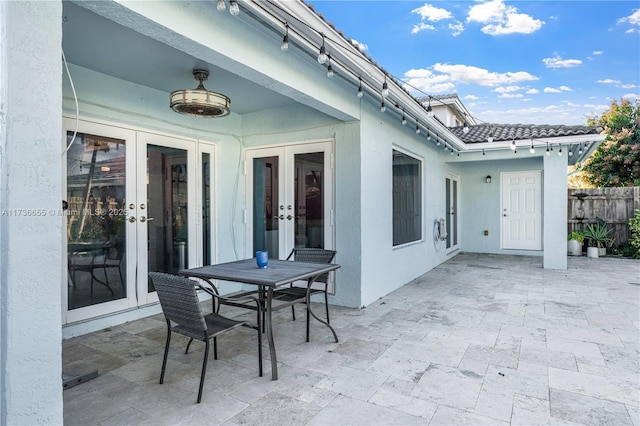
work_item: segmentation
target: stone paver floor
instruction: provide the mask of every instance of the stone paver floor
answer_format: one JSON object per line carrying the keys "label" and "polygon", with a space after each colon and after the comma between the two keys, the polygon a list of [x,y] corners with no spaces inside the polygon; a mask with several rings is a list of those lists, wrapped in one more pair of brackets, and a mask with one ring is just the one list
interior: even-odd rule
{"label": "stone paver floor", "polygon": [[[197,341],[188,355],[183,355],[186,340],[174,334],[164,385],[158,385],[166,327],[161,314],[62,342],[65,372],[98,368],[100,377],[64,391],[64,419],[66,425],[197,424],[301,425],[488,424],[640,425],[640,260],[570,258],[567,271],[543,270],[540,257],[468,254],[463,253],[363,309],[331,308],[332,322],[341,341],[335,344],[328,329],[312,320],[311,343],[305,343],[304,307],[298,307],[298,321],[292,322],[289,309],[277,313],[274,326],[280,379],[272,382],[266,349],[264,377],[258,377],[255,332],[243,329],[219,339],[219,360],[210,358],[202,403],[195,404],[203,349]],[[226,315],[247,315],[223,306]]]}

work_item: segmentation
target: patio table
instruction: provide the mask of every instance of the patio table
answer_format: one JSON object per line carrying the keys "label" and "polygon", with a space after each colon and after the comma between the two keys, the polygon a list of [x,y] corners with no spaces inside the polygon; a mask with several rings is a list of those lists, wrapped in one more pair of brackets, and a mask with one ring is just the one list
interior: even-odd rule
{"label": "patio table", "polygon": [[[211,280],[220,280],[254,285],[258,286],[258,292],[262,307],[266,310],[266,329],[271,361],[272,379],[276,381],[278,377],[277,368],[277,360],[273,334],[272,312],[287,307],[306,299],[309,302],[311,286],[316,278],[323,274],[340,268],[339,264],[324,264],[270,259],[267,268],[259,269],[254,258],[231,262],[180,270],[179,274],[189,277],[193,277],[201,279],[212,285]],[[274,290],[301,280],[307,280],[307,292],[305,298],[278,305],[273,308],[272,303]],[[316,316],[311,309],[311,304],[307,303],[307,308],[311,316],[328,327],[332,332],[336,342],[338,342],[337,334],[331,325]],[[205,287],[201,286],[206,291],[212,291]]]}

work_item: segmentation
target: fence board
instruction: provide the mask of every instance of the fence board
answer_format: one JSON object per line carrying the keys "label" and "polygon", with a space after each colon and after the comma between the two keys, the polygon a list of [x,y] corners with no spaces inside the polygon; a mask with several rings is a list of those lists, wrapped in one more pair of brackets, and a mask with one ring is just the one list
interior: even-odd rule
{"label": "fence board", "polygon": [[587,223],[596,223],[596,217],[600,217],[606,221],[611,229],[615,244],[619,245],[628,242],[630,238],[628,223],[629,219],[634,217],[635,210],[640,208],[640,187],[628,187],[624,188],[608,188],[574,189],[568,189],[568,232],[585,229]]}

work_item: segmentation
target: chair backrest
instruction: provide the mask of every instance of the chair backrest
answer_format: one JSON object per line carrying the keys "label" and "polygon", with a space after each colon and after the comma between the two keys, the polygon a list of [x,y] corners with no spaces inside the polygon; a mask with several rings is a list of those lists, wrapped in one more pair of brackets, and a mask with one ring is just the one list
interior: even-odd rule
{"label": "chair backrest", "polygon": [[[317,248],[294,248],[289,255],[286,260],[290,260],[302,262],[317,263],[331,263],[336,255],[336,251]],[[314,282],[328,283],[328,272],[318,277]]]}
{"label": "chair backrest", "polygon": [[181,326],[181,328],[188,331],[190,336],[201,340],[204,335],[203,332],[207,330],[206,324],[193,281],[185,277],[159,272],[150,272],[149,276],[157,293],[165,318]]}

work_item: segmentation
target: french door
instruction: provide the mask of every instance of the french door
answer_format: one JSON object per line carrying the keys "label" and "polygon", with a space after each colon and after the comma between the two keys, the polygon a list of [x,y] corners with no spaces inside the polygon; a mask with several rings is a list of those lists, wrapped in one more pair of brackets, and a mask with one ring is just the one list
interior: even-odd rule
{"label": "french door", "polygon": [[458,203],[459,179],[456,175],[448,174],[445,179],[445,226],[447,234],[446,239],[446,247],[449,252],[458,248]]}
{"label": "french door", "polygon": [[196,141],[147,133],[88,121],[80,121],[77,134],[73,137],[75,122],[65,120],[65,140],[69,147],[66,154],[66,209],[60,213],[66,219],[67,279],[63,287],[63,299],[66,305],[64,322],[68,323],[141,306],[158,301],[154,289],[148,278],[148,271],[176,272],[202,261],[203,243],[197,236],[210,230],[208,219],[202,220],[204,212],[210,219],[210,193],[198,190],[211,175],[197,174],[196,170],[209,170],[213,151],[198,151]]}
{"label": "french door", "polygon": [[332,141],[264,148],[246,150],[247,196],[246,200],[247,218],[247,257],[253,257],[256,250],[268,250],[270,258],[284,259],[294,247],[333,248],[333,196]]}

